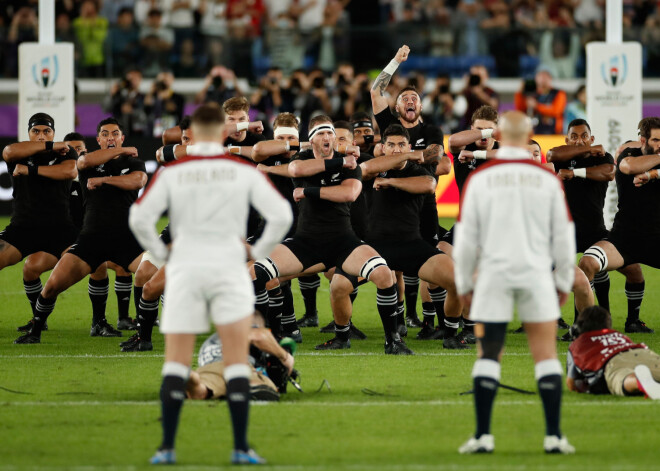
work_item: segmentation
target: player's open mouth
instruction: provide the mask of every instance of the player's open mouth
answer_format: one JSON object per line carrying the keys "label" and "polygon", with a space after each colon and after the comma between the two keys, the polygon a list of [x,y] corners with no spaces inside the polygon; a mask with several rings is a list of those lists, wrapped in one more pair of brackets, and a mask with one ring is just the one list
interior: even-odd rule
{"label": "player's open mouth", "polygon": [[329,143],[325,143],[324,142],[323,147],[327,152],[329,150],[331,146],[330,145]]}
{"label": "player's open mouth", "polygon": [[115,148],[116,146],[113,142],[112,144],[108,144],[108,148]]}

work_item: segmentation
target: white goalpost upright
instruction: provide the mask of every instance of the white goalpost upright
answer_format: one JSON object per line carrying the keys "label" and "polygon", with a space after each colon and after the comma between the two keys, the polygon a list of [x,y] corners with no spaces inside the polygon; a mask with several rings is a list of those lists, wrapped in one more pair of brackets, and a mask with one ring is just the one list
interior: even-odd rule
{"label": "white goalpost upright", "polygon": [[[592,42],[586,45],[586,66],[587,118],[597,142],[602,144],[609,153],[614,155],[617,148],[625,141],[637,139],[637,125],[642,116],[642,48],[640,42],[623,42],[622,0],[607,0],[606,9],[606,42]],[[604,210],[605,222],[608,229],[612,226],[618,200],[615,182],[610,182],[608,189]]]}
{"label": "white goalpost upright", "polygon": [[39,0],[39,43],[22,43],[19,47],[19,64],[18,137],[20,141],[28,140],[27,122],[30,116],[38,112],[48,113],[54,118],[56,139],[62,139],[65,134],[75,130],[74,77],[74,47],[72,43],[55,43],[55,0]]}

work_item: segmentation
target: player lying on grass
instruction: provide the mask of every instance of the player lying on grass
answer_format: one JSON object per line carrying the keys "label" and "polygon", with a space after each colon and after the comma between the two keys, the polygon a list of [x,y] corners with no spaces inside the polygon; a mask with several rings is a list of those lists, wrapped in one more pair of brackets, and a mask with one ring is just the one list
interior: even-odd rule
{"label": "player lying on grass", "polygon": [[[250,399],[262,401],[279,401],[279,392],[285,393],[288,379],[294,371],[294,359],[291,352],[280,345],[270,331],[263,327],[263,322],[261,316],[255,316],[253,327],[249,334],[250,348]],[[225,367],[222,354],[222,344],[217,333],[213,333],[201,346],[198,356],[198,370],[192,371],[186,387],[186,394],[188,398],[201,400],[212,399],[222,399],[226,398],[227,386],[224,377]],[[295,348],[295,341],[281,342],[290,348]]]}
{"label": "player lying on grass", "polygon": [[653,399],[660,399],[660,356],[642,343],[635,343],[627,336],[613,329],[611,315],[605,308],[593,306],[586,309],[579,315],[576,325],[577,337],[571,344],[567,353],[567,374],[566,383],[569,390],[582,393],[607,394],[626,396],[643,394]]}

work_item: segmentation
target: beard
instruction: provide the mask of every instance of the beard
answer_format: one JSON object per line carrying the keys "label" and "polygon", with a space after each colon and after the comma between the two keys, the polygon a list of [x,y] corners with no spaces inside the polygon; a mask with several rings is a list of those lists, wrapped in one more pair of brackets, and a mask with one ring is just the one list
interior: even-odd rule
{"label": "beard", "polygon": [[410,111],[406,109],[403,113],[399,113],[399,115],[400,119],[408,123],[415,123],[419,118],[421,114],[421,110],[419,111],[415,110],[414,114],[414,118],[412,118],[412,119],[408,117]]}

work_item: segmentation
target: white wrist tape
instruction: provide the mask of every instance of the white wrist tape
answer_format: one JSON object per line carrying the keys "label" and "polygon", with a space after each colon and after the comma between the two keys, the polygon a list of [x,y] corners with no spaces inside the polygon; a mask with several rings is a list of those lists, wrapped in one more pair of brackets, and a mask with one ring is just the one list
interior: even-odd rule
{"label": "white wrist tape", "polygon": [[577,169],[573,169],[574,178],[575,177],[582,178],[586,178],[586,168],[579,168]]}
{"label": "white wrist tape", "polygon": [[229,146],[228,151],[229,149],[229,153],[234,154],[240,154],[241,152],[241,147],[239,146]]}
{"label": "white wrist tape", "polygon": [[478,151],[473,151],[473,155],[474,159],[478,159],[483,160],[487,159],[487,151],[483,150],[476,150]]}
{"label": "white wrist tape", "polygon": [[494,131],[494,129],[488,128],[489,129],[485,129],[481,130],[481,135],[482,139],[486,139],[491,138]]}
{"label": "white wrist tape", "polygon": [[285,144],[285,148],[286,152],[289,152],[290,150],[290,145],[289,141],[286,141]]}
{"label": "white wrist tape", "polygon": [[382,71],[390,75],[393,75],[399,67],[400,63],[394,59],[392,59],[388,65]]}
{"label": "white wrist tape", "polygon": [[248,130],[249,126],[249,123],[247,122],[241,122],[236,125],[237,129],[237,132],[245,131]]}

